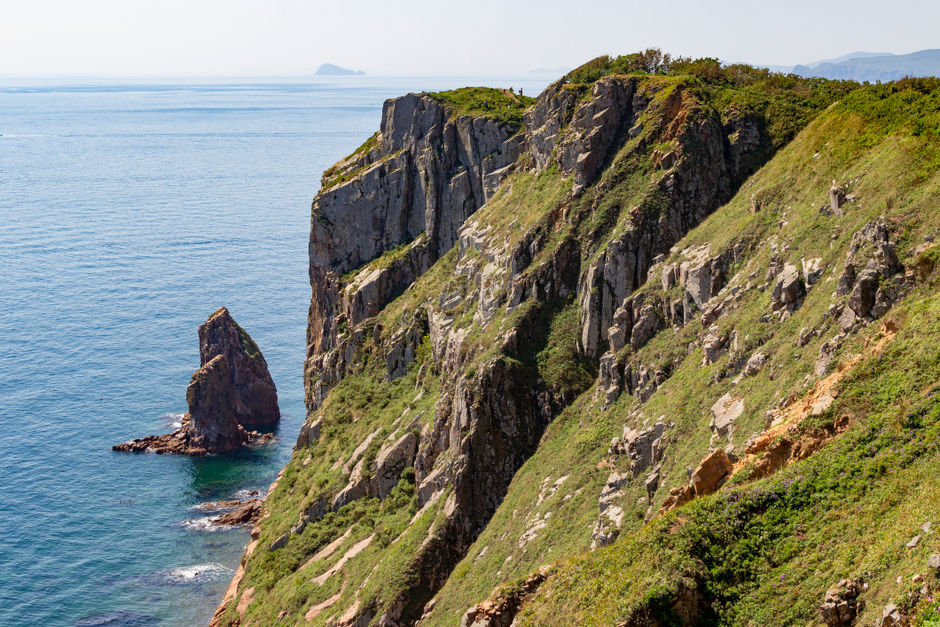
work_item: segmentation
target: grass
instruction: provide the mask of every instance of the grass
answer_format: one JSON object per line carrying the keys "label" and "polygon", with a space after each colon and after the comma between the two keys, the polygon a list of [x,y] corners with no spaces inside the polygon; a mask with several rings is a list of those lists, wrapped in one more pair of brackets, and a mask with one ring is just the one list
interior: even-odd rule
{"label": "grass", "polygon": [[429,93],[427,95],[448,108],[451,113],[451,120],[463,116],[483,116],[515,128],[520,128],[522,123],[522,115],[525,109],[536,101],[530,96],[519,95],[504,89],[481,87],[466,87],[453,90]]}
{"label": "grass", "polygon": [[[737,332],[744,357],[759,349],[768,355],[768,363],[758,375],[731,385],[733,355],[726,353],[717,363],[701,368],[702,349],[688,350],[702,332],[697,322],[659,334],[629,360],[672,371],[666,383],[642,406],[626,393],[607,411],[601,411],[595,389],[589,389],[551,424],[536,452],[518,472],[500,509],[440,592],[428,624],[453,624],[467,607],[487,597],[501,582],[586,551],[598,513],[597,499],[608,473],[624,469],[602,467],[609,442],[625,424],[638,425],[661,417],[674,425],[667,430],[668,446],[653,512],[671,487],[687,482],[686,468],[694,467],[708,450],[710,407],[727,390],[745,399],[745,413],[737,422],[733,441],[740,447],[750,434],[763,428],[766,410],[787,394],[803,392],[821,345],[838,330],[826,315],[837,276],[854,232],[871,219],[887,213],[899,239],[900,256],[926,234],[940,228],[940,215],[923,209],[940,205],[937,171],[927,178],[918,175],[916,163],[926,149],[922,138],[903,132],[885,134],[877,122],[846,103],[826,112],[754,176],[732,200],[686,236],[676,249],[708,244],[713,255],[742,243],[745,252],[727,273],[731,284],[742,288],[752,274],[762,283],[771,254],[770,243],[787,244],[784,259],[797,263],[804,257],[822,256],[826,270],[795,315],[783,323],[760,320],[769,309],[769,291],[750,290],[719,323],[721,333]],[[634,607],[666,607],[677,591],[701,580],[701,565],[684,553],[652,551],[649,544],[674,525],[675,516],[645,525],[643,474],[624,487],[624,540],[612,547],[578,559],[526,610],[534,624],[608,624],[611,616],[624,616]],[[930,360],[933,340],[924,340],[923,360],[910,362],[912,380],[907,369],[894,371],[892,364],[909,359],[906,351],[936,332],[937,301],[926,284],[918,305],[905,304],[916,323],[900,347],[869,368],[885,370],[884,375],[862,374],[844,383],[844,410],[859,414],[873,397],[886,409],[930,378],[940,376]],[[788,573],[773,571],[763,583],[766,595],[753,601],[735,586],[754,583],[739,572],[731,579],[714,619],[733,623],[749,613],[777,625],[771,615],[811,617],[826,588],[852,572],[830,569],[817,576],[798,575],[807,582],[779,603],[768,599],[781,588],[772,579]],[[827,201],[832,178],[853,182],[857,201],[843,218],[821,216],[818,207]],[[869,516],[848,528],[825,527],[818,537],[845,536],[842,552],[883,512],[873,499]],[[922,500],[900,512],[893,537],[913,532],[929,515]],[[880,498],[904,493],[903,482],[930,476],[936,465],[926,464],[877,490]],[[791,556],[785,536],[800,524],[809,529],[818,510],[789,526],[781,523],[775,554]],[[741,559],[744,569],[761,570],[744,551],[751,542],[715,562],[716,572]],[[518,541],[547,511],[553,514],[536,539],[520,548]],[[536,505],[543,485],[569,476],[553,498]],[[801,349],[794,341],[803,327],[819,329],[822,334]],[[838,521],[852,508],[853,492],[840,502],[829,516]],[[653,298],[661,297],[656,276],[642,289]],[[750,196],[756,192],[764,198],[763,208],[752,214]],[[860,337],[839,354],[844,355],[865,351]],[[766,519],[769,527],[755,526],[757,538],[773,529],[780,519]],[[926,269],[936,267],[934,248],[924,253]],[[562,310],[553,325],[563,326],[569,311]],[[689,531],[693,537],[702,531],[704,524]],[[741,489],[752,489],[742,476]],[[554,351],[565,344],[551,341]],[[860,385],[861,378],[878,383]],[[669,577],[671,568],[683,576]]]}
{"label": "grass", "polygon": [[[812,621],[826,589],[845,576],[863,576],[873,586],[866,599],[869,608],[859,621],[871,620],[901,589],[894,581],[897,576],[908,582],[914,573],[926,573],[926,554],[937,551],[937,541],[930,537],[914,551],[903,548],[923,522],[937,518],[932,502],[940,493],[940,485],[935,478],[940,467],[940,331],[940,297],[932,294],[913,298],[893,314],[903,321],[902,331],[883,356],[867,358],[845,383],[835,411],[859,417],[852,429],[825,450],[771,478],[704,498],[651,524],[610,547],[566,563],[527,607],[521,624],[539,624],[548,617],[571,624],[606,624],[610,618],[624,620],[640,609],[651,609],[655,616],[666,621],[676,591],[691,584],[704,602],[698,624],[783,625]],[[919,485],[917,498],[909,498],[909,485]],[[659,589],[668,603],[654,603]]]}

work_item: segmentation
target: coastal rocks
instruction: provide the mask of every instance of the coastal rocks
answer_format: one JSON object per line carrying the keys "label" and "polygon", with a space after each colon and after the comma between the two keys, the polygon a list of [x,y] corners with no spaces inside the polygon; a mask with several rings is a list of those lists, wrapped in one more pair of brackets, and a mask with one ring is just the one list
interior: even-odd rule
{"label": "coastal rocks", "polygon": [[[275,385],[271,377],[265,360],[258,346],[251,338],[234,320],[226,308],[222,307],[210,316],[206,322],[198,328],[201,364],[204,366],[217,356],[223,356],[229,367],[229,389],[237,423],[246,428],[272,427],[277,424],[280,416]],[[191,410],[194,420],[198,422],[200,415]]]}
{"label": "coastal rocks", "polygon": [[213,525],[229,527],[253,525],[258,521],[261,515],[263,504],[263,499],[253,499],[242,503],[235,509],[229,512],[216,516],[211,521]]}
{"label": "coastal rocks", "polygon": [[276,423],[280,416],[277,401],[276,389],[262,354],[253,340],[232,318],[227,309],[222,306],[199,329],[201,367],[193,375],[186,394],[189,411],[184,415],[180,429],[168,434],[147,437],[116,445],[111,449],[126,452],[149,452],[191,455],[196,456],[234,450],[249,442],[261,443],[274,437],[269,434],[261,434],[245,427],[268,427]]}

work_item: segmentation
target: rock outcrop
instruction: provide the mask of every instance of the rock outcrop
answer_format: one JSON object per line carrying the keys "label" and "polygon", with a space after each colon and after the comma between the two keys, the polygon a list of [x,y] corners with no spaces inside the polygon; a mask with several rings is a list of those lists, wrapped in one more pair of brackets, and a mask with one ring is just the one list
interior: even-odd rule
{"label": "rock outcrop", "polygon": [[[462,223],[486,201],[521,153],[524,138],[516,125],[501,123],[484,116],[452,116],[449,108],[428,94],[411,94],[386,101],[383,110],[381,128],[371,147],[339,163],[324,175],[321,191],[313,201],[309,248],[312,295],[308,321],[307,361],[305,367],[306,402],[309,410],[319,406],[331,386],[344,376],[346,367],[355,354],[356,340],[341,331],[374,314],[427,270],[429,266],[453,246]],[[401,245],[405,252],[385,267],[366,271],[346,284],[340,276]]]}
{"label": "rock outcrop", "polygon": [[280,418],[276,389],[263,356],[254,341],[234,320],[223,306],[198,328],[201,366],[193,375],[186,394],[189,411],[184,415],[181,427],[175,431],[161,436],[151,436],[116,445],[112,450],[130,452],[147,452],[195,455],[232,451],[250,442],[258,443],[271,439],[271,433],[262,434],[253,429],[274,426]]}

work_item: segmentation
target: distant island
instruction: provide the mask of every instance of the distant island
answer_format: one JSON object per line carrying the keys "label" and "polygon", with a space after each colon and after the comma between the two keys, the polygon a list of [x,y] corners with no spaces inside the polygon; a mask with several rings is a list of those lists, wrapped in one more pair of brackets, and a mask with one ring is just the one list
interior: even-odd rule
{"label": "distant island", "polygon": [[320,75],[338,76],[343,75],[365,75],[365,72],[358,70],[352,70],[328,63],[323,63],[318,69],[315,74]]}
{"label": "distant island", "polygon": [[805,77],[819,77],[828,79],[879,82],[893,81],[906,77],[917,77],[940,76],[940,49],[931,49],[901,55],[879,52],[853,52],[837,58],[817,61],[803,65],[787,66],[772,65],[766,67],[771,71],[796,74]]}

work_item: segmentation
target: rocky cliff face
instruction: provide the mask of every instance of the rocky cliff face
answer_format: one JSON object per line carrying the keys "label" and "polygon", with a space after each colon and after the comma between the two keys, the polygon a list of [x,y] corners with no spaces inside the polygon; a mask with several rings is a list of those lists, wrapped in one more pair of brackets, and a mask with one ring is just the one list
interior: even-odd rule
{"label": "rocky cliff face", "polygon": [[[355,343],[343,331],[376,314],[380,308],[409,285],[454,244],[459,226],[492,195],[520,154],[523,138],[515,124],[502,124],[483,116],[452,115],[451,110],[428,95],[411,94],[385,102],[380,132],[364,149],[333,167],[323,180],[322,189],[313,202],[309,251],[312,295],[308,324],[307,364],[305,370],[308,409],[315,409],[323,400],[326,393],[342,376],[355,351]],[[363,271],[351,281],[343,281],[341,275],[362,266],[399,246],[403,253],[385,264]]]}
{"label": "rocky cliff face", "polygon": [[193,375],[186,392],[188,411],[179,430],[160,436],[152,436],[113,446],[114,450],[200,455],[234,450],[251,441],[263,441],[271,437],[257,433],[254,428],[275,426],[280,417],[276,389],[263,356],[254,341],[234,320],[226,308],[222,307],[208,318],[198,329],[201,366]]}
{"label": "rocky cliff face", "polygon": [[[841,419],[825,423],[811,436],[797,430],[796,408],[829,417],[838,348],[909,293],[888,223],[860,213],[843,221],[852,195],[843,189],[822,210],[812,206],[814,196],[793,196],[791,183],[808,167],[816,178],[799,179],[813,190],[837,157],[813,152],[828,139],[823,131],[803,141],[794,167],[770,164],[757,179],[748,179],[779,147],[781,116],[809,85],[757,106],[751,92],[687,77],[635,74],[602,77],[589,83],[556,82],[527,107],[520,129],[498,124],[485,106],[459,115],[445,96],[410,96],[387,103],[379,136],[329,172],[314,205],[310,269],[312,290],[306,371],[309,415],[290,462],[268,500],[242,568],[215,620],[220,624],[306,623],[340,625],[477,624],[509,624],[517,613],[545,625],[552,617],[528,613],[544,585],[564,590],[565,581],[539,565],[609,544],[643,524],[723,489],[742,468],[761,477],[811,454],[845,428]],[[662,593],[663,606],[688,623],[712,610],[710,594],[691,574]],[[805,402],[773,393],[817,384]],[[829,295],[824,275],[837,256],[843,259]],[[631,614],[638,623],[658,617],[645,605]],[[680,523],[670,518],[664,528],[684,542]],[[489,593],[511,581],[526,581],[522,587]],[[814,367],[789,368],[811,353]],[[457,187],[463,202],[444,201]]]}
{"label": "rocky cliff face", "polygon": [[[759,162],[773,151],[763,142],[732,148],[741,130],[760,138],[762,119],[721,121],[706,113],[693,93],[674,81],[612,76],[588,85],[553,84],[525,111],[523,129],[495,122],[485,114],[457,116],[430,95],[411,95],[385,103],[381,132],[357,153],[330,170],[314,203],[310,245],[312,292],[305,377],[310,425],[301,435],[297,454],[314,465],[335,406],[329,404],[330,390],[356,385],[377,361],[384,381],[408,380],[418,393],[413,405],[434,387],[431,411],[406,412],[390,425],[368,433],[351,454],[332,462],[342,478],[333,490],[314,490],[303,500],[301,521],[269,543],[273,551],[302,541],[311,525],[323,525],[328,512],[341,513],[363,501],[388,498],[406,468],[413,467],[415,508],[435,517],[422,542],[404,554],[408,583],[381,597],[344,592],[334,603],[347,609],[351,623],[411,624],[421,616],[427,603],[497,510],[516,472],[536,448],[546,426],[581,390],[542,380],[538,351],[549,344],[550,321],[561,308],[579,307],[581,358],[597,359],[616,310],[645,279],[650,263],[731,194],[747,173],[742,155]],[[555,190],[551,207],[534,197],[539,187]],[[531,216],[518,208],[535,202]],[[625,200],[601,207],[609,196]],[[408,293],[428,294],[415,301]]]}

